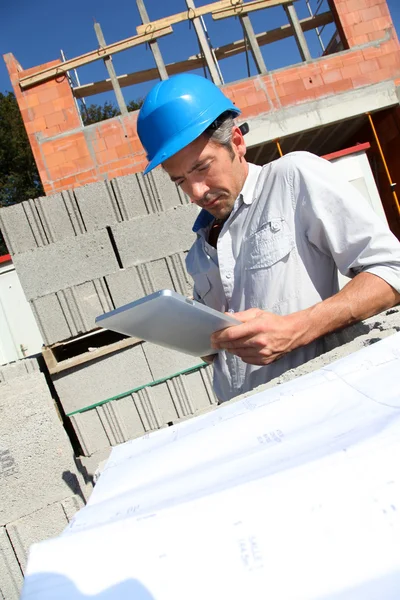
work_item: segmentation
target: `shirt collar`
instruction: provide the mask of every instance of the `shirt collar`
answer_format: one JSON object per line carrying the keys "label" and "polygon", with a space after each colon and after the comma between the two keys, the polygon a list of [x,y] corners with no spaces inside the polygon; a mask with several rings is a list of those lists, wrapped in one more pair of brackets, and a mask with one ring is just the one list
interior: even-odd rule
{"label": "shirt collar", "polygon": [[[262,167],[248,162],[248,174],[240,194],[244,203],[249,206],[253,202],[255,189],[257,180],[262,168]],[[209,225],[214,219],[212,215],[203,208],[194,223],[192,230],[195,233]]]}

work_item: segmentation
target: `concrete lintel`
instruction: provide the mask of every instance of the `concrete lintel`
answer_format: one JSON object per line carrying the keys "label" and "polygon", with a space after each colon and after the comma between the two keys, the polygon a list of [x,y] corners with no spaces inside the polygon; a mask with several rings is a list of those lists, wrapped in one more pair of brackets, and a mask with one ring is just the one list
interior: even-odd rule
{"label": "concrete lintel", "polygon": [[279,138],[283,138],[296,133],[327,125],[361,115],[365,113],[384,109],[399,103],[399,99],[394,82],[389,81],[334,95],[286,108],[247,119],[251,130],[246,136],[247,147],[255,146]]}

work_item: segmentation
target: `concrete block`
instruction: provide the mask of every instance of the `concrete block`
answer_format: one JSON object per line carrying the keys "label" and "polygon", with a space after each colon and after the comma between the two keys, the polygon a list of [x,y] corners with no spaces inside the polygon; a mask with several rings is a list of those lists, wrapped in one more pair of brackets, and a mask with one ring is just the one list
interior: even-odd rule
{"label": "concrete block", "polygon": [[145,216],[152,212],[152,205],[145,186],[143,184],[143,177],[139,174],[133,174],[125,176],[113,178],[110,182],[117,200],[123,219],[127,221],[133,219]]}
{"label": "concrete block", "polygon": [[96,409],[112,446],[124,442],[142,435],[147,431],[158,428],[160,425],[150,426],[146,417],[148,413],[151,421],[155,422],[153,411],[150,406],[148,412],[144,413],[140,404],[138,405],[133,401],[132,394],[125,397],[108,403]]}
{"label": "concrete block", "polygon": [[165,377],[169,377],[178,372],[202,364],[203,361],[198,357],[192,356],[147,342],[143,342],[143,350],[148,364],[154,380],[157,380]]}
{"label": "concrete block", "polygon": [[111,446],[111,443],[104,428],[96,409],[92,409],[92,410],[77,414],[70,417],[73,426],[79,440],[84,456],[90,456],[100,451],[103,451]]}
{"label": "concrete block", "polygon": [[192,291],[192,283],[185,267],[185,254],[182,252],[150,262],[143,263],[135,267],[120,270],[106,277],[107,286],[109,290],[114,306],[118,307],[161,289],[172,289],[184,295],[191,295]]}
{"label": "concrete block", "polygon": [[[179,417],[171,395],[166,382],[142,390],[142,392],[146,392],[146,396],[150,398],[154,411],[158,416],[159,421],[160,421],[163,427],[176,421]],[[144,394],[142,393],[140,398],[139,393],[131,395],[138,406],[140,401],[143,405],[143,398]]]}
{"label": "concrete block", "polygon": [[[211,409],[216,402],[215,396],[210,385],[209,375],[202,374],[203,368],[201,370],[176,377],[167,381],[167,385],[177,411],[179,418],[184,418],[188,416],[193,415],[197,412],[202,412],[207,409]],[[211,369],[209,366],[203,370]]]}
{"label": "concrete block", "polygon": [[73,334],[59,300],[56,294],[52,293],[30,301],[31,307],[43,339],[45,345],[50,345],[56,342],[69,339]]}
{"label": "concrete block", "polygon": [[82,497],[77,495],[73,495],[65,499],[60,503],[63,509],[68,522],[70,522],[74,516],[79,510],[85,506],[85,502],[83,501]]}
{"label": "concrete block", "polygon": [[19,562],[23,571],[25,571],[28,558],[29,549],[31,545],[59,535],[61,534],[68,524],[68,520],[61,503],[54,503],[8,524],[6,529]]}
{"label": "concrete block", "polygon": [[175,184],[171,182],[167,174],[161,169],[157,169],[145,176],[140,173],[117,178],[110,181],[118,201],[123,220],[130,220],[153,213],[162,212],[173,207],[187,204],[190,200]]}
{"label": "concrete block", "polygon": [[35,358],[26,358],[4,365],[0,366],[0,383],[7,381],[11,381],[20,377],[24,377],[28,374],[40,371],[38,360]]}
{"label": "concrete block", "polygon": [[37,220],[33,218],[32,209],[29,203],[26,201],[21,203],[0,209],[0,227],[10,253],[14,256],[21,253],[38,248],[48,243],[46,239],[42,228],[38,228]]}
{"label": "concrete block", "polygon": [[32,309],[46,345],[53,344],[92,330],[96,328],[95,317],[114,308],[108,289],[103,278],[91,281],[44,296],[31,301]]}
{"label": "concrete block", "polygon": [[6,600],[19,600],[23,580],[23,576],[11,543],[5,528],[0,526],[0,598]]}
{"label": "concrete block", "polygon": [[141,219],[136,219],[113,226],[112,231],[124,268],[133,266],[153,260],[164,258],[172,254],[189,250],[195,239],[195,235],[192,231],[193,224],[198,214],[198,209],[195,205],[191,204],[186,206],[180,206],[162,213],[149,215]]}
{"label": "concrete block", "polygon": [[52,379],[63,407],[67,414],[107,399],[116,395],[127,393],[131,390],[153,380],[141,345],[138,344],[104,356],[74,368],[66,370],[52,376]]}
{"label": "concrete block", "polygon": [[72,495],[81,493],[80,476],[75,464],[71,444],[58,415],[49,391],[44,375],[38,371],[10,381],[0,383],[0,526],[8,523],[41,508],[45,504],[50,504]]}
{"label": "concrete block", "polygon": [[32,300],[51,293],[98,278],[118,270],[118,263],[107,230],[101,230],[52,244],[34,251],[21,253],[15,256],[14,263],[27,299]]}
{"label": "concrete block", "polygon": [[170,179],[166,172],[161,168],[155,169],[145,176],[140,174],[149,191],[153,198],[154,206],[158,207],[158,211],[165,211],[176,206],[189,204],[190,201],[187,195],[183,193],[181,189],[174,183]]}
{"label": "concrete block", "polygon": [[112,449],[109,445],[109,447],[103,449],[96,452],[90,456],[82,456],[77,459],[79,463],[80,462],[82,470],[83,468],[87,474],[88,479],[91,479],[93,485],[96,482],[95,475],[101,465],[109,458]]}
{"label": "concrete block", "polygon": [[131,267],[129,268],[121,269],[105,277],[105,280],[109,289],[114,306],[117,308],[123,305],[138,299],[146,295],[136,267]]}
{"label": "concrete block", "polygon": [[85,232],[85,228],[73,190],[65,190],[65,191],[47,196],[38,198],[34,200],[35,206],[47,238],[49,243],[54,243],[76,236]]}
{"label": "concrete block", "polygon": [[[208,367],[195,372],[176,377],[166,382],[142,389],[132,394],[97,407],[83,413],[72,415],[71,420],[86,456],[96,455],[101,457],[108,447],[139,437],[150,431],[159,429],[177,422],[181,419],[212,409],[216,403],[216,399],[212,389],[212,370]],[[83,465],[86,459],[81,458]]]}
{"label": "concrete block", "polygon": [[122,216],[112,187],[109,181],[99,181],[75,189],[74,194],[76,198],[86,231],[92,231],[101,229],[118,222],[122,221]]}

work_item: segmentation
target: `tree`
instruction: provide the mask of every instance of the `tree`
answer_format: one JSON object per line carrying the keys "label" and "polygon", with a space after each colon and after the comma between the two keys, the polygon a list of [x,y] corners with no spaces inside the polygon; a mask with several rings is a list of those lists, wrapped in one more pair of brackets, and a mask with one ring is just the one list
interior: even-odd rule
{"label": "tree", "polygon": [[[32,198],[38,197],[44,193],[34,158],[16,99],[11,91],[4,94],[0,92],[0,206],[8,206]],[[7,253],[4,241],[0,233],[0,255]]]}
{"label": "tree", "polygon": [[34,198],[44,193],[37,168],[16,99],[13,93],[8,92],[4,94],[0,93],[0,206],[6,206],[17,203],[30,198]]}
{"label": "tree", "polygon": [[[88,106],[83,105],[81,110],[82,114],[82,119],[85,126],[111,118],[119,115],[120,113],[119,109],[113,104],[109,102],[105,102],[103,105],[91,104]],[[139,109],[143,103],[143,100],[139,99],[138,101],[133,100],[128,103],[127,108],[129,112],[134,111]]]}

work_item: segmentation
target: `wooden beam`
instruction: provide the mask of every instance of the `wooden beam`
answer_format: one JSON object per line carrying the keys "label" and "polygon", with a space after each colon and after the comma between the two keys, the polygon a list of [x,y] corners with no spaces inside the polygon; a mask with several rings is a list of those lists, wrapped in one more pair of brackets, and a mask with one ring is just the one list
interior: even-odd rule
{"label": "wooden beam", "polygon": [[178,13],[156,20],[144,25],[139,25],[136,29],[137,33],[140,34],[148,33],[160,27],[164,27],[167,25],[171,25],[188,20],[191,20],[197,17],[203,16],[210,13],[215,10],[222,10],[238,3],[243,3],[243,0],[222,0],[196,8],[189,9],[186,11]]}
{"label": "wooden beam", "polygon": [[290,23],[294,31],[294,35],[301,57],[303,61],[311,61],[312,59],[306,40],[295,9],[294,5],[291,3],[284,7]]}
{"label": "wooden beam", "polygon": [[[158,75],[157,68],[117,76],[121,87],[124,87],[140,83],[157,79]],[[293,36],[293,30],[291,24],[286,24],[281,27],[264,33],[256,34],[257,43],[261,46]],[[88,97],[103,92],[112,90],[111,81],[108,79],[101,81],[87,84],[73,88],[73,93],[77,98]],[[196,55],[183,61],[167,64],[166,69],[169,76],[205,66],[205,62],[202,56]],[[335,21],[331,12],[327,11],[318,15],[300,20],[303,31],[308,31]],[[221,60],[244,52],[246,47],[244,39],[213,49],[218,60]]]}
{"label": "wooden beam", "polygon": [[134,36],[114,43],[87,53],[66,61],[56,66],[47,68],[37,72],[32,75],[21,78],[19,82],[22,89],[26,89],[40,83],[65,75],[68,71],[95,61],[130,48],[150,41],[156,38],[172,33],[172,28],[169,26],[165,26],[146,34]]}
{"label": "wooden beam", "polygon": [[[122,115],[128,114],[127,108],[119,83],[112,61],[112,56],[106,56],[103,60],[109,74],[110,79],[116,98],[118,106]],[[101,48],[105,48],[106,44],[104,36],[99,22],[95,22],[94,27],[97,39]]]}
{"label": "wooden beam", "polygon": [[248,40],[254,61],[257,67],[258,73],[263,74],[267,74],[267,69],[254,32],[249,16],[246,14],[239,16],[243,29],[244,34]]}
{"label": "wooden beam", "polygon": [[[149,41],[149,43],[159,74],[161,80],[167,80],[168,76],[165,66],[158,44],[156,40]],[[148,15],[144,2],[144,0],[136,0],[136,2],[141,18],[143,24],[146,24],[150,22]]]}
{"label": "wooden beam", "polygon": [[291,3],[297,0],[254,0],[250,2],[243,2],[243,1],[231,4],[228,8],[216,10],[212,12],[212,17],[214,20],[225,19],[225,18],[243,15],[255,11],[286,4]]}
{"label": "wooden beam", "polygon": [[[206,62],[212,80],[215,85],[220,85],[223,83],[217,68],[216,60],[212,53],[211,49],[204,30],[199,16],[192,19],[201,50]],[[189,11],[195,11],[194,0],[186,0]]]}

